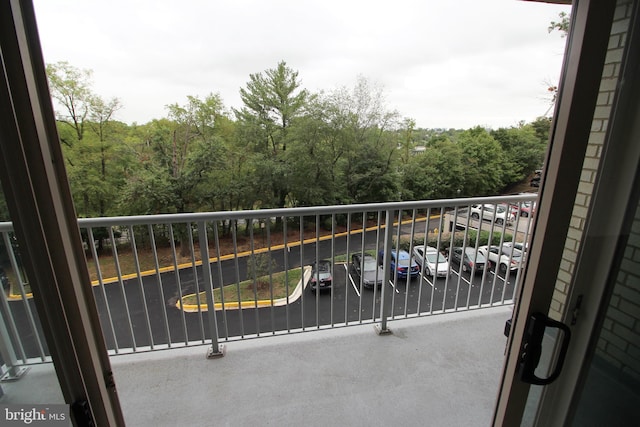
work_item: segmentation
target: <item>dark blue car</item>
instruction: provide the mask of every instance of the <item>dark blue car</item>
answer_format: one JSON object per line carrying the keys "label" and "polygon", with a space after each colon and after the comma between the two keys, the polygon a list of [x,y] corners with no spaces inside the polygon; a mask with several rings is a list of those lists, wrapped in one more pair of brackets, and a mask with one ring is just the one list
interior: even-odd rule
{"label": "dark blue car", "polygon": [[[395,274],[394,271],[397,271],[397,278],[406,278],[409,273],[412,278],[417,277],[420,273],[419,265],[416,262],[407,251],[394,249],[390,252],[391,266],[392,271],[391,274],[391,278]],[[378,260],[379,264],[383,264],[384,255],[384,251],[380,250]]]}

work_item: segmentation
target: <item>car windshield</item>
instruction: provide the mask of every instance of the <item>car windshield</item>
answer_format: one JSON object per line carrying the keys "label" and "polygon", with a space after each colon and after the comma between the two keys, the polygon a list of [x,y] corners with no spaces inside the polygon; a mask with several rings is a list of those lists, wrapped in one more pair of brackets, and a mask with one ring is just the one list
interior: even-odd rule
{"label": "car windshield", "polygon": [[502,206],[498,206],[497,209],[498,212],[501,213],[505,212],[506,210],[506,208]]}
{"label": "car windshield", "polygon": [[466,254],[472,262],[473,261],[480,263],[484,263],[485,262],[485,258],[483,255],[471,248],[466,248]]}
{"label": "car windshield", "polygon": [[364,265],[363,267],[364,271],[372,271],[377,269],[377,264],[375,260],[373,259],[365,259],[364,261]]}
{"label": "car windshield", "polygon": [[437,262],[440,263],[446,262],[446,258],[440,253],[430,252],[432,253],[427,253],[426,257],[429,263],[435,264],[437,258]]}

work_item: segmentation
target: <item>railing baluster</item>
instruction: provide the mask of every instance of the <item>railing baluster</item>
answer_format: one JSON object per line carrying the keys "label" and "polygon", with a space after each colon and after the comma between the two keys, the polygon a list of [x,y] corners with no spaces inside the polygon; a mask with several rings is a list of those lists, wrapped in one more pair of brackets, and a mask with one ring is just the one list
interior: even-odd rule
{"label": "railing baluster", "polygon": [[[237,293],[238,311],[238,315],[240,327],[240,334],[241,338],[245,338],[244,315],[244,309],[242,305],[241,288],[240,284],[241,282],[239,264],[238,255],[237,232],[237,222],[235,222],[232,231],[232,236],[234,251],[234,259],[235,281]],[[248,266],[248,263],[245,263],[245,266]]]}
{"label": "railing baluster", "polygon": [[211,272],[207,233],[205,220],[197,222],[198,234],[198,240],[202,264],[203,285],[205,289],[205,293],[207,302],[207,315],[209,322],[209,328],[211,336],[211,347],[207,353],[207,358],[216,358],[224,356],[224,345],[220,344],[218,334],[216,309],[215,308],[215,300],[213,292],[213,281]]}
{"label": "railing baluster", "polygon": [[184,344],[187,345],[189,341],[188,336],[188,332],[186,320],[186,316],[185,311],[182,306],[183,302],[183,297],[182,282],[180,276],[180,270],[177,258],[175,243],[175,238],[173,228],[173,223],[168,223],[169,230],[169,234],[170,246],[172,255],[172,259],[173,265],[176,281],[178,296],[178,300],[180,303],[181,311],[180,309],[183,329],[184,339]]}
{"label": "railing baluster", "polygon": [[134,353],[137,349],[137,346],[131,318],[131,314],[129,308],[128,300],[125,289],[124,285],[124,281],[122,276],[122,272],[118,255],[117,247],[112,227],[109,227],[109,236],[112,248],[113,255],[116,272],[118,278],[118,282],[120,286],[120,290],[122,294],[123,301],[125,308],[126,318],[132,342],[132,346]]}
{"label": "railing baluster", "polygon": [[134,258],[134,263],[137,277],[140,288],[141,297],[143,309],[145,316],[145,321],[149,338],[151,349],[154,349],[154,343],[148,308],[146,294],[144,290],[144,286],[136,243],[133,226],[129,227],[131,245],[132,249],[132,254]]}
{"label": "railing baluster", "polygon": [[[282,219],[283,229],[283,255],[284,263],[285,281],[286,303],[285,311],[286,323],[286,328],[287,332],[291,332],[290,317],[290,300],[289,277],[289,262],[288,257],[290,249],[288,245],[288,228],[287,230],[288,217],[283,215]],[[302,279],[304,282],[304,270],[302,270]]]}
{"label": "railing baluster", "polygon": [[271,229],[272,224],[269,216],[266,221],[266,231],[267,239],[266,243],[267,247],[268,263],[269,288],[270,304],[271,329],[272,335],[275,335],[275,318],[274,295],[274,287],[272,254]]}
{"label": "railing baluster", "polygon": [[[319,270],[316,270],[316,286],[315,295],[316,327],[318,330],[320,327],[320,291]],[[320,237],[320,216],[316,214],[315,221],[316,226],[315,251],[315,263],[316,269],[319,265]],[[312,277],[310,280],[314,279]]]}
{"label": "railing baluster", "polygon": [[[366,227],[366,221],[367,213],[366,211],[362,213],[362,227],[361,246],[360,251],[363,255],[365,252]],[[362,312],[363,288],[363,280],[360,280],[360,290],[359,288],[360,296],[358,299],[358,323],[362,323]],[[378,286],[374,286],[374,290],[375,288]]]}
{"label": "railing baluster", "polygon": [[[374,256],[377,260],[377,255],[380,251],[380,244],[382,225],[383,211],[377,211],[377,218],[376,239],[376,243],[375,247]],[[376,305],[378,289],[378,285],[374,285],[373,288],[372,317],[372,321],[375,322],[377,318],[376,309]],[[376,272],[375,283],[377,283],[378,278],[377,269]],[[385,228],[386,230],[386,223]]]}
{"label": "railing baluster", "polygon": [[[393,244],[393,227],[394,211],[390,210],[386,210],[386,221],[383,262],[383,281],[381,289],[380,318],[380,324],[376,325],[376,330],[378,334],[387,334],[391,332],[387,326],[388,320],[387,305],[389,281],[391,279],[390,270],[391,251]],[[391,309],[393,312],[393,305]],[[396,293],[393,290],[392,293]]]}
{"label": "railing baluster", "polygon": [[[200,340],[203,344],[206,343],[206,339],[204,325],[204,316],[202,308],[202,303],[200,295],[200,287],[199,278],[197,270],[196,252],[193,237],[192,226],[190,222],[184,224],[186,227],[186,233],[188,240],[191,258],[191,262],[193,274],[194,287],[198,311],[198,315],[200,330]],[[201,264],[205,261],[202,259]]]}
{"label": "railing baluster", "polygon": [[150,243],[152,250],[153,255],[156,274],[158,290],[161,298],[160,305],[162,316],[164,323],[165,335],[166,333],[168,347],[171,347],[171,336],[166,308],[166,296],[165,296],[162,278],[158,256],[155,238],[154,231],[152,224],[148,224],[148,231],[150,238]]}
{"label": "railing baluster", "polygon": [[93,234],[93,230],[90,226],[87,230],[87,234],[88,244],[90,248],[94,262],[98,283],[104,302],[105,307],[107,314],[108,323],[109,327],[109,331],[113,339],[114,345],[114,350],[116,354],[119,352],[119,348],[113,321],[110,304],[107,295],[98,254],[95,245]]}
{"label": "railing baluster", "polygon": [[221,309],[224,327],[225,329],[225,339],[228,340],[229,334],[227,314],[224,289],[225,285],[223,277],[222,268],[222,255],[220,243],[219,239],[218,222],[213,220],[211,224],[212,225],[214,236],[214,242],[215,250],[217,258],[216,263],[218,274],[218,280],[220,291],[220,301],[222,309]]}
{"label": "railing baluster", "polygon": [[[304,216],[299,216],[299,229],[300,253],[300,268],[304,269]],[[306,293],[302,292],[301,297],[301,320],[302,324],[301,325],[302,331],[306,331],[305,316],[305,294]]]}
{"label": "railing baluster", "polygon": [[[413,249],[413,245],[417,212],[416,209],[413,209],[410,236],[410,241],[408,250],[409,256],[409,264],[407,276],[406,287],[405,291],[404,314],[404,318],[408,317],[408,299],[412,277],[411,272],[411,268],[413,257],[412,253]],[[398,248],[399,250],[400,245],[399,243]]]}
{"label": "railing baluster", "polygon": [[334,212],[331,215],[331,232],[332,236],[331,243],[331,257],[330,270],[332,282],[331,281],[330,296],[330,324],[333,329],[335,324],[334,319],[334,311],[335,285],[336,283],[334,274],[335,270],[335,248],[336,232],[335,228],[336,224],[336,218]]}
{"label": "railing baluster", "polygon": [[[349,319],[348,302],[350,290],[349,284],[350,280],[350,272],[353,268],[353,265],[351,265],[351,260],[352,250],[350,246],[351,228],[351,215],[350,211],[347,215],[347,233],[346,237],[347,259],[347,271],[345,277],[345,286],[344,309],[344,313],[345,325],[349,325]],[[362,277],[360,277],[360,285],[362,282]],[[360,287],[361,290],[361,284]]]}

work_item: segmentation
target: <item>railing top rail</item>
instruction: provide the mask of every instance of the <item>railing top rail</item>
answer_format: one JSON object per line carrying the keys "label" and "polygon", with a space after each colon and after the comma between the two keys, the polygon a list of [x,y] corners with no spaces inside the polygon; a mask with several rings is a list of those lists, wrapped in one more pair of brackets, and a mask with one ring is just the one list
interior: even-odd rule
{"label": "railing top rail", "polygon": [[[537,193],[515,195],[446,199],[360,204],[321,206],[252,210],[191,213],[146,215],[90,218],[79,218],[78,223],[81,228],[113,226],[121,226],[155,224],[182,223],[219,220],[248,219],[255,219],[281,217],[293,217],[323,215],[342,213],[373,212],[379,211],[396,210],[451,208],[476,204],[490,204],[513,203],[537,200]],[[0,232],[6,232],[14,230],[11,222],[1,222],[0,227]]]}

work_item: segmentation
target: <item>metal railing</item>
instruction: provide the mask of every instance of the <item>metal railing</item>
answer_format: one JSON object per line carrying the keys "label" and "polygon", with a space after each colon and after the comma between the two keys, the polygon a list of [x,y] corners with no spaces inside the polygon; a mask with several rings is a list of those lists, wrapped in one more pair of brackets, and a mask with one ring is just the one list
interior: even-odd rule
{"label": "metal railing", "polygon": [[[247,211],[79,219],[105,340],[111,354],[116,354],[211,343],[210,356],[221,355],[226,341],[371,323],[382,333],[388,331],[388,321],[512,303],[526,255],[519,258],[516,268],[499,269],[501,259],[510,265],[517,251],[506,251],[505,246],[527,247],[536,195],[520,195],[479,198]],[[4,292],[0,298],[0,353],[6,374],[24,364],[51,360],[43,339],[11,223],[1,223]],[[397,266],[391,258],[399,248],[412,255],[419,246],[431,246],[445,256],[448,274],[431,276],[424,262],[417,273],[405,273],[400,259]],[[480,258],[456,263],[457,247],[487,252],[486,245],[499,247],[495,267],[481,268]],[[369,254],[381,266],[371,273],[375,284],[370,287],[369,273],[361,271],[360,258]],[[331,285],[323,284],[312,270],[321,260],[328,260]],[[499,205],[503,214],[477,215],[479,208]]]}

